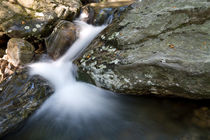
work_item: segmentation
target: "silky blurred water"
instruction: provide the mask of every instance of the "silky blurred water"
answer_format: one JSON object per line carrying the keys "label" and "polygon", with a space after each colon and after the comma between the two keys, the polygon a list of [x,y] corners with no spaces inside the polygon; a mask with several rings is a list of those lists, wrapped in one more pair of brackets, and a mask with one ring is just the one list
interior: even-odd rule
{"label": "silky blurred water", "polygon": [[209,129],[199,127],[193,123],[194,110],[203,106],[209,106],[209,103],[202,103],[194,101],[175,99],[168,99],[127,96],[121,95],[107,91],[86,83],[82,82],[76,80],[76,67],[72,62],[91,41],[97,34],[103,30],[106,26],[95,27],[87,24],[81,21],[76,21],[76,23],[80,28],[80,35],[77,41],[73,44],[65,55],[56,61],[48,60],[30,65],[32,75],[40,75],[49,81],[55,88],[55,93],[45,101],[45,102],[31,117],[27,122],[22,129],[15,133],[11,134],[4,138],[6,140],[84,140],[147,140],[194,139],[206,139],[210,138],[209,133]]}
{"label": "silky blurred water", "polygon": [[[200,102],[177,99],[168,99],[128,96],[118,95],[108,92],[103,97],[116,105],[114,106],[105,103],[104,108],[108,109],[104,113],[103,110],[95,113],[95,115],[83,116],[76,116],[70,112],[69,114],[63,114],[63,109],[54,112],[53,108],[57,103],[52,104],[49,108],[40,114],[35,115],[28,120],[26,124],[19,132],[10,135],[4,140],[76,140],[140,140],[204,140],[208,140],[210,137],[210,129],[199,127],[192,122],[192,118],[194,117],[194,110],[203,106],[209,106],[208,101],[204,102]],[[100,106],[100,102],[96,103]]]}

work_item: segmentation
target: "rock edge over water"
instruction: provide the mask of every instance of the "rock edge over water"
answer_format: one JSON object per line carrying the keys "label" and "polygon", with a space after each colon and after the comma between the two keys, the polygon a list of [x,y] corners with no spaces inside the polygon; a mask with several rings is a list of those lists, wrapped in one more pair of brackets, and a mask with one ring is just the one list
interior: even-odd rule
{"label": "rock edge over water", "polygon": [[137,2],[132,5],[132,9],[128,10],[120,19],[116,20],[97,38],[90,45],[85,52],[76,62],[78,64],[80,72],[82,71],[88,74],[93,80],[97,86],[120,93],[140,95],[145,94],[152,94],[160,96],[174,96],[197,99],[210,99],[210,47],[210,30],[210,2],[206,0],[197,1],[193,0],[178,0],[174,1],[160,0],[144,0],[141,2]]}
{"label": "rock edge over water", "polygon": [[0,85],[0,137],[1,137],[11,131],[16,129],[21,126],[26,119],[44,102],[46,98],[50,96],[54,91],[53,89],[45,79],[44,81],[41,77],[37,76],[29,76],[28,71],[28,69],[24,68],[25,69],[20,69],[16,71],[13,75],[2,83]]}

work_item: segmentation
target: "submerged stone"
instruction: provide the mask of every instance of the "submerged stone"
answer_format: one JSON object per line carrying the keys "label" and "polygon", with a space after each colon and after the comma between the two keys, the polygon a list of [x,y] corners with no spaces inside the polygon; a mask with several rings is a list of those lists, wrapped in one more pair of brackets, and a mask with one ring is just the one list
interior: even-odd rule
{"label": "submerged stone", "polygon": [[192,120],[194,124],[202,128],[210,128],[210,111],[208,107],[201,107],[203,108],[196,109],[194,112],[194,114]]}

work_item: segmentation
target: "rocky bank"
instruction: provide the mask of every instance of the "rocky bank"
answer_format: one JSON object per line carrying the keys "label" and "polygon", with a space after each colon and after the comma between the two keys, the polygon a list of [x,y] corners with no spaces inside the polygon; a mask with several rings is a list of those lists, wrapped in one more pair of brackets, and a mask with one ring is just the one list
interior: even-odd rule
{"label": "rocky bank", "polygon": [[[26,120],[54,91],[53,87],[45,80],[38,76],[30,76],[28,68],[24,67],[28,64],[38,60],[41,55],[46,51],[46,47],[50,43],[44,40],[48,38],[58,37],[52,33],[54,27],[64,20],[70,25],[65,28],[69,27],[72,32],[71,34],[59,28],[60,32],[65,33],[70,37],[73,33],[73,23],[69,22],[76,18],[80,12],[82,4],[79,0],[0,0],[0,69],[0,77],[1,75],[0,84],[0,138],[13,130],[17,130]],[[68,46],[68,42],[72,43],[76,38],[72,36],[72,41],[66,40],[62,43]],[[57,50],[58,53],[62,52],[65,46],[59,50]],[[51,52],[47,49],[48,54]]]}

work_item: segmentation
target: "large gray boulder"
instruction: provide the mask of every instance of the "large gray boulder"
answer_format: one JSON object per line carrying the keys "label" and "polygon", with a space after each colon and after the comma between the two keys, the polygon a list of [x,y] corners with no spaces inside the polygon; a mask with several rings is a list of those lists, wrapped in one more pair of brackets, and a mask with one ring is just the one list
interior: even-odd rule
{"label": "large gray boulder", "polygon": [[143,0],[142,2],[138,1],[131,6],[132,8],[123,14],[120,19],[115,20],[100,36],[93,41],[82,56],[74,62],[79,66],[80,72],[84,72],[88,74],[97,86],[120,93],[140,95],[146,94],[151,94],[159,96],[176,96],[197,99],[210,99],[210,39],[210,4],[209,0],[178,0],[174,1],[162,0]]}
{"label": "large gray boulder", "polygon": [[3,136],[9,132],[14,131],[22,126],[23,122],[25,122],[28,117],[44,102],[46,98],[50,96],[54,91],[48,83],[40,77],[38,76],[29,76],[28,71],[28,69],[19,69],[9,78],[2,83],[0,85],[0,137]]}

